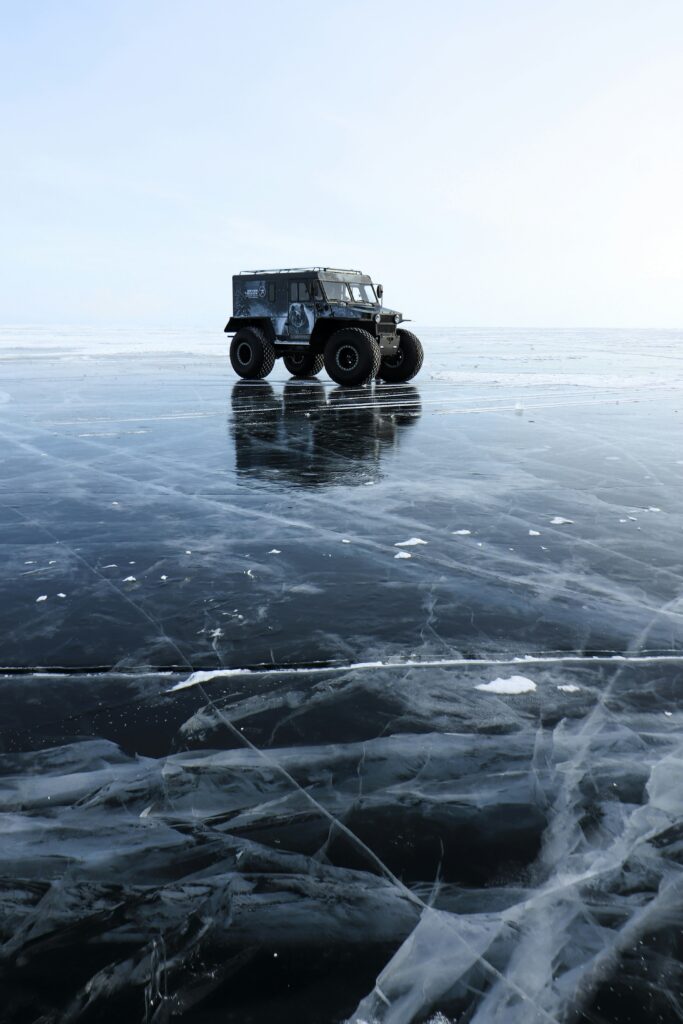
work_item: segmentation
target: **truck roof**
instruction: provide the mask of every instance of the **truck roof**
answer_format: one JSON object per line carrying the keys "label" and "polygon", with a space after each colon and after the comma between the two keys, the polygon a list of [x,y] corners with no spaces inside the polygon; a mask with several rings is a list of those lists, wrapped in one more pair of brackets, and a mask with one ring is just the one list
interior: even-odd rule
{"label": "truck roof", "polygon": [[337,275],[340,274],[346,275],[365,276],[362,271],[342,268],[324,267],[303,267],[299,268],[263,269],[241,271],[238,276],[265,275],[298,274],[329,273]]}

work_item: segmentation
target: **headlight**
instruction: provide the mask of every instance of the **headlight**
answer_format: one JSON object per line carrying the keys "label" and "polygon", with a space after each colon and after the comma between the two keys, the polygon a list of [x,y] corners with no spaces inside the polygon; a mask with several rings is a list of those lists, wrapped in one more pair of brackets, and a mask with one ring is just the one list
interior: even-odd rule
{"label": "headlight", "polygon": [[381,317],[382,316],[378,313],[376,313],[374,318],[376,323],[380,323]]}
{"label": "headlight", "polygon": [[399,314],[395,314],[394,319],[395,323],[397,324],[399,323],[401,318]]}

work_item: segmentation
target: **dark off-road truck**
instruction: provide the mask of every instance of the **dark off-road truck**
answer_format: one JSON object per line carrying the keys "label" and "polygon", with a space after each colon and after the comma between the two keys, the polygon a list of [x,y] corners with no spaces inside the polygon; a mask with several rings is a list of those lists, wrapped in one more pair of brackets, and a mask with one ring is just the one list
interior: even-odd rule
{"label": "dark off-road truck", "polygon": [[403,320],[401,313],[382,306],[383,289],[360,271],[316,267],[310,268],[243,272],[233,277],[233,314],[225,328],[225,333],[234,333],[230,348],[230,359],[235,372],[244,379],[263,379],[272,371],[276,358],[282,358],[289,373],[298,378],[314,376],[324,368],[336,384],[361,387],[377,377],[388,383],[401,383],[412,379],[420,370],[423,360],[423,346],[414,334],[398,326]]}

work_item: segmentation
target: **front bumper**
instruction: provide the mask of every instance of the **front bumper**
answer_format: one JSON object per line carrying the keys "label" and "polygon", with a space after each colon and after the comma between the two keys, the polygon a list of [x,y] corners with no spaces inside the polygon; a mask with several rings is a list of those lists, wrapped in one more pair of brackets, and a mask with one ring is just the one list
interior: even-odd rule
{"label": "front bumper", "polygon": [[380,349],[383,354],[394,354],[398,347],[398,336],[396,330],[397,326],[393,314],[382,318],[379,323],[375,323],[375,333],[380,346]]}

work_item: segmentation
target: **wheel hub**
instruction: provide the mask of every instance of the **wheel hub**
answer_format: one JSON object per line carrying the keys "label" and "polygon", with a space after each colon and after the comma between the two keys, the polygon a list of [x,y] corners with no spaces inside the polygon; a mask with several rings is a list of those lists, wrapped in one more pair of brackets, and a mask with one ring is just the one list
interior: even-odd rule
{"label": "wheel hub", "polygon": [[404,360],[404,354],[402,348],[399,346],[395,353],[384,358],[384,361],[386,365],[392,368],[396,368],[400,367]]}
{"label": "wheel hub", "polygon": [[248,365],[252,357],[252,350],[250,344],[243,342],[238,345],[236,355],[239,363],[244,366]]}
{"label": "wheel hub", "polygon": [[352,371],[358,364],[359,360],[359,356],[355,347],[351,345],[345,344],[338,349],[336,355],[336,363],[339,368],[344,371]]}

